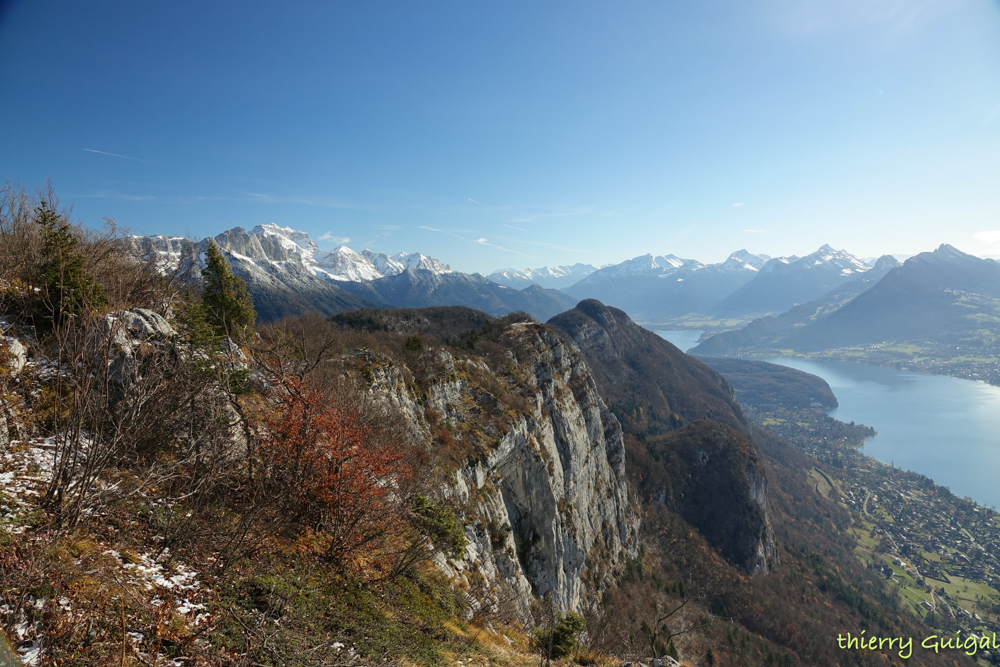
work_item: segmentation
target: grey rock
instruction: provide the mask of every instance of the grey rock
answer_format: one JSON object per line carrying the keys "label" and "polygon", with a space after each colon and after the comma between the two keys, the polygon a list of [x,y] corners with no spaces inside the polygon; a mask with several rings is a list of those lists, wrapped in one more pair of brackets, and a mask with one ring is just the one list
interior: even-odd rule
{"label": "grey rock", "polygon": [[[565,342],[548,327],[534,323],[517,323],[505,332],[519,356],[505,355],[531,392],[530,410],[513,421],[488,450],[465,463],[444,486],[442,494],[468,507],[477,518],[464,526],[468,543],[464,558],[457,560],[438,555],[434,562],[448,576],[456,580],[483,582],[469,601],[473,612],[506,596],[512,599],[521,618],[528,619],[530,600],[551,591],[557,608],[576,611],[594,602],[612,580],[614,567],[636,551],[640,516],[628,497],[624,460],[624,443],[620,424],[599,395],[587,365],[574,344]],[[431,442],[430,426],[424,416],[425,407],[434,410],[446,423],[463,424],[468,416],[471,400],[490,401],[488,396],[474,396],[466,376],[493,372],[483,362],[456,358],[444,349],[431,352],[445,372],[442,380],[434,383],[420,405],[405,384],[400,369],[371,357],[369,376],[372,393],[403,415],[416,437]],[[588,578],[597,584],[588,588],[580,578],[589,567]]]}
{"label": "grey rock", "polygon": [[135,338],[144,340],[154,337],[168,339],[178,335],[176,331],[167,321],[164,317],[152,310],[142,308],[138,308],[121,312],[121,317],[130,335]]}
{"label": "grey rock", "polygon": [[16,375],[21,373],[27,364],[27,347],[16,338],[10,337],[0,337],[0,345],[6,345],[8,356],[6,362],[12,374]]}

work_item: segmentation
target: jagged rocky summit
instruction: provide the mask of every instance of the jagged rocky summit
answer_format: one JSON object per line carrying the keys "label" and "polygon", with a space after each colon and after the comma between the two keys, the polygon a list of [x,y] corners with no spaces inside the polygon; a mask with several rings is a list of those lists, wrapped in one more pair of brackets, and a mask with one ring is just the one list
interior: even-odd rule
{"label": "jagged rocky summit", "polygon": [[249,233],[242,227],[237,227],[197,242],[181,237],[159,236],[138,236],[132,237],[143,249],[147,255],[155,258],[164,270],[202,269],[207,246],[210,239],[241,264],[252,264],[261,271],[273,268],[301,268],[319,277],[335,281],[368,281],[417,269],[440,273],[451,273],[450,267],[439,260],[419,253],[399,253],[388,255],[367,250],[358,253],[344,245],[324,252],[307,233],[272,224],[255,226]]}
{"label": "jagged rocky summit", "polygon": [[388,255],[367,250],[358,253],[345,246],[324,252],[306,233],[275,225],[260,225],[250,231],[237,227],[198,242],[180,237],[156,236],[134,236],[131,241],[143,257],[155,263],[161,272],[197,282],[205,262],[205,253],[210,240],[215,242],[238,274],[245,280],[261,322],[308,312],[318,312],[327,315],[365,307],[383,308],[446,305],[467,305],[497,316],[521,309],[543,320],[571,307],[575,301],[560,292],[535,286],[520,290],[497,285],[481,276],[459,273],[437,259],[418,253],[399,253]]}

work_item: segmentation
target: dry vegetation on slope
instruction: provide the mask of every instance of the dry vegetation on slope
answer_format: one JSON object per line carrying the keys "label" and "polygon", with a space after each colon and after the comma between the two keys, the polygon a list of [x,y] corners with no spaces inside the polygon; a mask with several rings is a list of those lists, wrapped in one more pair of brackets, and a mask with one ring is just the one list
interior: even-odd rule
{"label": "dry vegetation on slope", "polygon": [[[586,666],[672,653],[692,665],[886,664],[879,653],[840,652],[832,640],[839,631],[919,635],[924,629],[901,615],[891,596],[853,556],[844,513],[809,488],[803,456],[782,441],[748,426],[725,383],[696,361],[640,337],[620,366],[598,362],[593,380],[572,344],[557,349],[555,332],[520,315],[497,319],[466,309],[364,311],[327,321],[311,315],[252,330],[206,306],[201,297],[165,283],[128,254],[113,227],[98,235],[69,227],[49,195],[55,237],[38,224],[40,199],[8,188],[0,212],[0,315],[3,331],[0,383],[0,506],[0,624],[23,658],[39,665],[174,665],[534,664],[532,644],[558,647],[564,661]],[[539,571],[541,541],[507,534],[479,512],[502,479],[490,476],[465,499],[442,492],[442,482],[489,459],[509,431],[533,419],[559,420],[538,407],[545,391],[554,405],[578,402],[602,419],[592,422],[596,442],[621,444],[621,431],[591,388],[616,401],[626,428],[627,472],[638,490],[652,483],[689,493],[698,438],[718,432],[746,447],[752,442],[769,480],[767,502],[778,555],[769,574],[753,576],[684,502],[644,499],[643,549],[624,562],[596,541],[581,570],[583,586],[601,600],[582,606],[586,635],[572,636],[576,617],[558,614],[536,598],[525,616],[513,591],[473,568],[457,569],[471,540]],[[657,390],[634,407],[612,382],[644,365],[643,384]],[[555,515],[570,540],[586,508],[559,501]],[[548,375],[553,349],[567,357],[565,388]],[[443,387],[455,389],[455,401],[435,410],[428,399]],[[562,461],[538,448],[538,466],[554,471]],[[914,662],[949,664],[953,656],[921,655]],[[391,382],[398,389],[395,404],[379,392]],[[602,477],[594,503],[613,491]],[[535,375],[515,359],[537,359]],[[739,467],[711,472],[736,477]],[[699,423],[708,416],[727,425]]]}
{"label": "dry vegetation on slope", "polygon": [[490,642],[475,640],[462,621],[468,604],[427,561],[431,542],[448,551],[462,548],[462,535],[448,506],[422,495],[430,461],[400,435],[399,419],[365,397],[364,378],[331,371],[322,362],[371,341],[360,335],[321,336],[337,329],[312,319],[259,331],[219,331],[220,320],[195,295],[178,292],[129,256],[114,229],[89,237],[58,213],[50,235],[37,219],[58,206],[45,192],[40,198],[12,188],[4,193],[0,237],[4,366],[2,375],[3,521],[0,543],[0,623],[30,664],[341,664],[382,657],[432,663],[450,654],[491,654]]}

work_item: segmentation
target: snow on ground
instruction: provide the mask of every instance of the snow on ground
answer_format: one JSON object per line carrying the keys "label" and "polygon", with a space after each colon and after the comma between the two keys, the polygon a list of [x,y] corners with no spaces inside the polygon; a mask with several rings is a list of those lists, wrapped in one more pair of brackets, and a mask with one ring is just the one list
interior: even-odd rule
{"label": "snow on ground", "polygon": [[[150,605],[157,607],[168,605],[172,612],[182,616],[189,627],[199,627],[212,621],[204,603],[212,592],[201,583],[198,572],[176,559],[172,559],[168,548],[157,553],[123,554],[113,549],[104,549],[103,555],[110,558],[105,560],[104,567],[114,570],[114,578],[138,596],[148,596]],[[12,442],[0,455],[0,530],[12,534],[24,533],[23,518],[37,509],[37,501],[44,493],[51,477],[57,450],[56,438]],[[15,627],[17,651],[23,665],[41,665],[44,657],[44,637],[39,634],[37,625],[23,620]],[[68,598],[59,598],[54,605],[67,614],[74,613]],[[138,651],[144,637],[143,633],[135,631],[128,634]],[[51,605],[49,600],[40,598],[30,602],[40,611]],[[0,605],[0,615],[10,614],[10,608]],[[177,660],[159,664],[181,666]]]}
{"label": "snow on ground", "polygon": [[35,500],[43,494],[50,479],[55,459],[56,445],[53,437],[42,440],[35,440],[24,443],[15,440],[0,456],[0,526],[15,534],[23,532],[24,526],[17,525],[21,516],[33,510],[35,506]]}

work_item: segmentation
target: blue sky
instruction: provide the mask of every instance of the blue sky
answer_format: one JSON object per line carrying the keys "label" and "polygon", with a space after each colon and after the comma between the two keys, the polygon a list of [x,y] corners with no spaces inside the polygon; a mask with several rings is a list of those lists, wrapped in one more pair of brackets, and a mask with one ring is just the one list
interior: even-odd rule
{"label": "blue sky", "polygon": [[979,255],[1000,254],[1000,2],[996,0],[766,0],[759,2],[397,2],[241,3],[61,2],[34,0],[0,3],[0,178],[35,186],[48,178],[82,223],[97,226],[106,215],[137,232],[205,236],[236,226],[276,223],[307,231],[327,249],[343,240],[355,250],[425,252],[466,271],[585,262],[604,265],[651,251],[717,262],[738,247],[773,255],[806,254],[825,242],[863,256],[921,252],[946,242]]}

